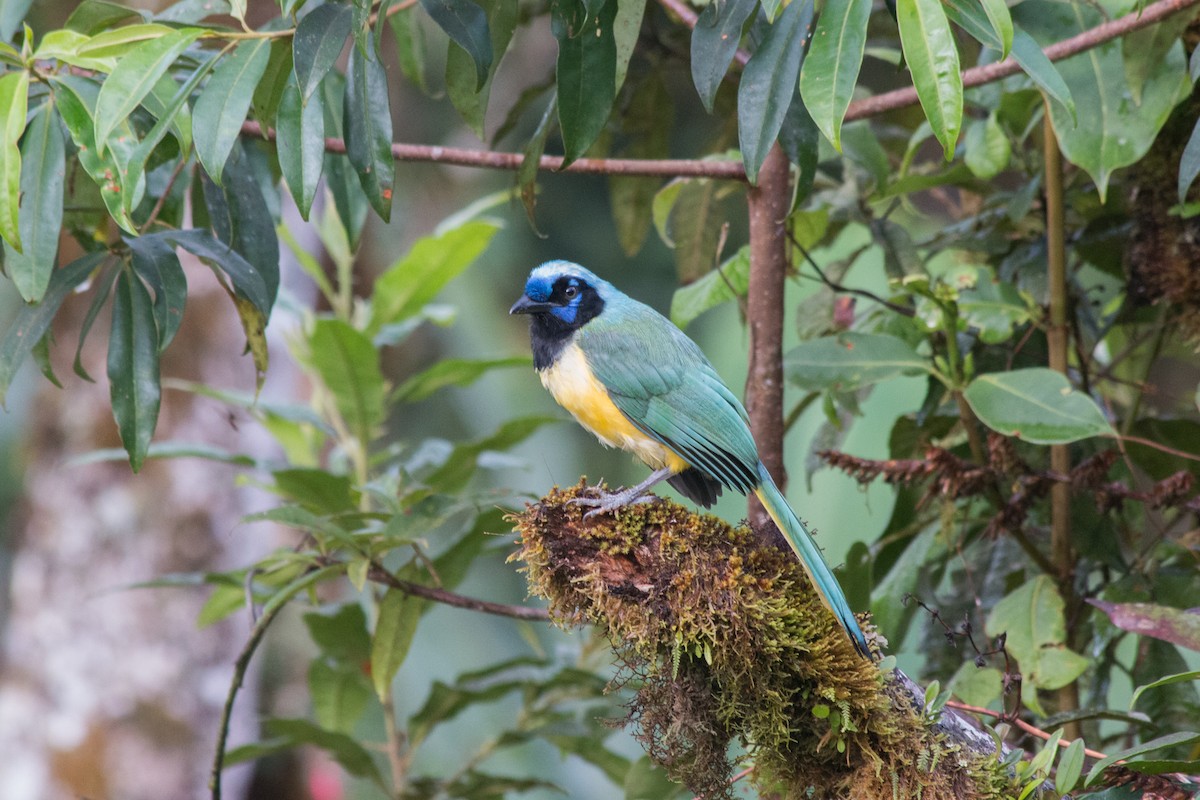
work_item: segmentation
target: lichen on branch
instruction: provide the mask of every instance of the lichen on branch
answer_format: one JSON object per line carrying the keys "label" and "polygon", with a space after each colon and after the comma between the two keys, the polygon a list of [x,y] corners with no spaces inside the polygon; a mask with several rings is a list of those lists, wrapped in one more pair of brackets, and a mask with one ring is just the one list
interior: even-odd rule
{"label": "lichen on branch", "polygon": [[[831,614],[823,607],[791,552],[760,545],[751,531],[660,499],[586,519],[585,509],[569,501],[596,491],[582,483],[564,491],[556,490],[512,518],[520,537],[511,560],[523,562],[531,594],[548,599],[551,618],[564,626],[594,624],[606,632],[635,693],[628,721],[652,758],[691,790],[709,797],[731,796],[730,779],[736,760],[753,763],[753,779],[762,789],[785,797],[838,798],[1001,798],[1018,794],[994,755],[967,748],[921,714],[897,674],[859,656]],[[730,757],[733,743],[741,744],[745,756]]]}

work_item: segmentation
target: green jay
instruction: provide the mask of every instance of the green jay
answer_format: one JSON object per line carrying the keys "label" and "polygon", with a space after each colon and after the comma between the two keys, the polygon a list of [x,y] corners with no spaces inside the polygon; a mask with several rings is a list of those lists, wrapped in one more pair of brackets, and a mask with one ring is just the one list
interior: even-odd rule
{"label": "green jay", "polygon": [[557,259],[540,265],[529,274],[523,295],[511,308],[509,313],[529,315],[534,366],[544,386],[575,419],[607,446],[628,450],[655,471],[643,483],[597,498],[580,498],[577,503],[595,507],[588,515],[611,511],[636,501],[653,486],[664,479],[686,497],[707,508],[715,502],[724,486],[745,494],[754,492],[795,552],[826,607],[835,615],[857,650],[866,657],[870,649],[837,580],[823,560],[820,550],[773,480],[759,456],[744,407],[719,376],[699,347],[668,319],[577,264]]}

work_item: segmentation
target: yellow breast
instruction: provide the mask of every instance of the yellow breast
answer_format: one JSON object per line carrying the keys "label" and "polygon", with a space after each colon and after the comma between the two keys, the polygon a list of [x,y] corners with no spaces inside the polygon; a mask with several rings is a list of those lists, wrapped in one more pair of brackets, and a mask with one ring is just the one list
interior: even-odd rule
{"label": "yellow breast", "polygon": [[581,425],[592,433],[606,446],[617,447],[632,453],[649,466],[656,469],[666,466],[679,473],[688,467],[688,463],[656,440],[639,431],[621,412],[613,402],[607,391],[596,378],[579,346],[573,342],[566,346],[554,364],[539,373],[542,382],[558,403],[569,411]]}

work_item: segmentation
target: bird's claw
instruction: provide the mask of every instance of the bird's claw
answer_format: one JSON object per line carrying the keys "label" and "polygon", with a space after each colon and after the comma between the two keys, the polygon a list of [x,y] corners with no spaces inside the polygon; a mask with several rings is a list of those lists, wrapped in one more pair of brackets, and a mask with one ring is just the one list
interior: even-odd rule
{"label": "bird's claw", "polygon": [[584,519],[590,519],[600,514],[610,513],[626,506],[638,503],[652,502],[656,499],[653,495],[631,493],[628,489],[611,493],[602,493],[602,497],[577,497],[568,501],[568,505],[574,505],[590,507],[592,509],[584,514]]}

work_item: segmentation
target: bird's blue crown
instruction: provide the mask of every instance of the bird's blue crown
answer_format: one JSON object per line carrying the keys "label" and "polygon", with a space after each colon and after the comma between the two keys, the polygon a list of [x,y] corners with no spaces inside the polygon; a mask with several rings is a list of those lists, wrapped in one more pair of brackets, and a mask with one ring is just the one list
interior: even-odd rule
{"label": "bird's blue crown", "polygon": [[525,293],[530,299],[540,302],[548,301],[555,283],[563,277],[575,278],[591,286],[604,297],[605,290],[610,284],[580,265],[564,260],[554,260],[542,264],[532,270],[526,282]]}

